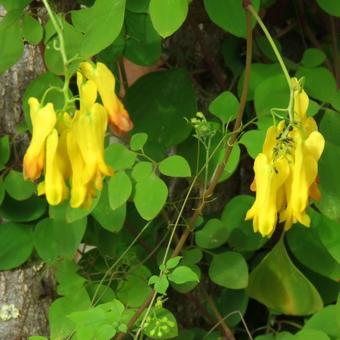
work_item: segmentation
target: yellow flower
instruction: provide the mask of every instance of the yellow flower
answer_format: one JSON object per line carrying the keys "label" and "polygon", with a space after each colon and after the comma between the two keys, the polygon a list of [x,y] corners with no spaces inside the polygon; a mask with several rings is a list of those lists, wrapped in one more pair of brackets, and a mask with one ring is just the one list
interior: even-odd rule
{"label": "yellow flower", "polygon": [[[55,113],[51,102],[42,107],[36,98],[29,98],[30,113],[33,127],[32,140],[24,158],[24,171],[25,177],[34,180],[40,177],[42,171],[44,168],[44,180],[38,184],[38,195],[45,194],[49,205],[57,205],[67,198],[70,190],[70,204],[72,208],[85,207],[90,207],[93,199],[96,195],[98,190],[102,189],[104,176],[113,176],[113,171],[106,163],[104,159],[104,140],[108,122],[109,113],[115,118],[120,129],[126,131],[132,126],[127,113],[114,93],[114,77],[104,64],[99,64],[87,78],[94,79],[86,79],[81,72],[77,72],[77,82],[79,93],[80,108],[71,115],[65,112]],[[101,95],[104,106],[97,102],[97,91]],[[124,119],[122,115],[126,118],[130,125],[124,125]],[[93,67],[88,63],[84,63],[88,67]]]}
{"label": "yellow flower", "polygon": [[26,179],[34,180],[40,177],[45,161],[45,145],[47,137],[53,130],[56,123],[56,115],[52,104],[48,103],[46,106],[42,107],[36,98],[31,97],[28,101],[30,109],[30,115],[32,123],[32,140],[25,154],[23,162],[23,172]]}
{"label": "yellow flower", "polygon": [[260,153],[255,160],[254,166],[256,190],[256,198],[254,204],[247,213],[246,220],[253,219],[254,232],[259,231],[264,236],[270,236],[276,228],[278,207],[282,198],[279,190],[289,174],[288,160],[281,158],[274,163],[268,160],[268,158],[264,153]]}
{"label": "yellow flower", "polygon": [[45,180],[38,185],[38,195],[45,194],[48,202],[51,205],[56,205],[62,202],[68,195],[68,189],[65,184],[62,166],[63,160],[62,146],[58,142],[59,139],[57,130],[55,128],[47,138],[46,143],[46,155],[45,176]]}
{"label": "yellow flower", "polygon": [[89,205],[92,198],[96,193],[96,189],[102,190],[102,180],[103,176],[110,176],[114,173],[111,168],[106,165],[104,158],[104,139],[107,126],[107,121],[108,117],[105,109],[101,104],[95,103],[97,92],[96,84],[91,80],[85,81],[79,72],[77,76],[80,98],[80,110],[76,112],[67,136],[67,148],[71,165],[72,172],[71,179],[71,196],[70,205],[75,208],[80,206]]}
{"label": "yellow flower", "polygon": [[255,159],[254,167],[255,177],[250,189],[256,192],[256,198],[254,203],[247,213],[246,219],[253,219],[254,231],[258,231],[264,236],[270,236],[275,229],[278,217],[280,222],[284,222],[284,227],[287,231],[294,223],[298,222],[306,226],[310,226],[310,218],[306,212],[310,198],[320,199],[320,194],[317,185],[317,163],[323,151],[325,142],[323,136],[318,131],[316,121],[311,117],[307,117],[307,112],[309,100],[307,95],[296,78],[292,78],[292,82],[294,90],[294,121],[287,124],[283,120],[276,126],[268,128],[262,152]]}
{"label": "yellow flower", "polygon": [[301,134],[297,133],[295,140],[294,162],[291,166],[290,178],[287,182],[286,188],[287,202],[287,208],[281,212],[280,217],[281,222],[285,221],[285,230],[288,230],[292,225],[294,223],[298,222],[306,226],[310,226],[310,218],[306,213],[306,209],[308,206],[311,188],[314,187],[317,179],[317,163],[322,153],[324,146],[324,137],[317,131],[313,131],[306,140],[303,140]]}
{"label": "yellow flower", "polygon": [[80,66],[81,71],[87,79],[94,81],[97,87],[102,100],[103,104],[109,115],[109,122],[112,129],[118,133],[127,132],[131,130],[133,126],[132,122],[124,106],[115,93],[115,79],[112,73],[105,64],[97,63],[95,67],[89,62],[82,62]]}

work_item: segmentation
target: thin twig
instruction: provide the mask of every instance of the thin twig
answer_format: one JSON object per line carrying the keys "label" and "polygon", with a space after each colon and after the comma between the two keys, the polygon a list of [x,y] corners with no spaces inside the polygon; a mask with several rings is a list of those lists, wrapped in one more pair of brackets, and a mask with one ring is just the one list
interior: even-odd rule
{"label": "thin twig", "polygon": [[[210,197],[213,193],[228,161],[235,142],[236,142],[242,123],[243,114],[245,109],[248,92],[248,87],[250,78],[250,74],[252,54],[252,45],[251,14],[247,11],[246,19],[247,27],[247,36],[246,59],[245,75],[240,102],[240,106],[239,110],[232,133],[226,147],[223,160],[216,169],[208,187],[202,197],[197,208],[191,218],[188,225],[181,236],[177,245],[171,256],[174,257],[178,255],[182,250],[188,237],[191,233],[198,218],[201,214],[206,202],[206,199]],[[127,329],[129,332],[146,308],[148,308],[150,304],[155,298],[157,292],[153,291],[150,294],[128,322]],[[125,333],[120,333],[116,336],[116,340],[121,340],[125,338]]]}
{"label": "thin twig", "polygon": [[232,332],[226,323],[219,311],[213,299],[212,298],[203,287],[201,285],[200,289],[208,304],[212,312],[217,320],[217,324],[215,324],[222,328],[221,329],[223,333],[226,338],[231,340],[235,340],[234,334]]}

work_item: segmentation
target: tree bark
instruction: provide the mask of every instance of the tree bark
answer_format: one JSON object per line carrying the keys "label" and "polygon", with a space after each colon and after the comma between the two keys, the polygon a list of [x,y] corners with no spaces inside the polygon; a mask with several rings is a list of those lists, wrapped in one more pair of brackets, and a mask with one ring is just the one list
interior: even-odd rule
{"label": "tree bark", "polygon": [[[16,340],[27,339],[32,335],[48,335],[48,308],[51,302],[51,297],[45,292],[46,288],[46,282],[41,278],[47,276],[40,273],[32,262],[21,268],[14,270],[0,272],[0,340]],[[0,76],[0,136],[7,135],[14,136],[16,126],[21,120],[23,115],[22,110],[22,99],[25,90],[29,82],[45,71],[44,64],[38,47],[29,45],[25,45],[23,56],[19,62]],[[24,148],[27,141],[22,140],[28,138],[20,134],[20,140],[11,138],[12,145],[16,150]],[[16,167],[20,167],[20,163],[15,165],[15,161],[12,157],[11,164]],[[4,8],[0,6],[0,15],[5,15]],[[20,154],[18,160],[22,159]]]}

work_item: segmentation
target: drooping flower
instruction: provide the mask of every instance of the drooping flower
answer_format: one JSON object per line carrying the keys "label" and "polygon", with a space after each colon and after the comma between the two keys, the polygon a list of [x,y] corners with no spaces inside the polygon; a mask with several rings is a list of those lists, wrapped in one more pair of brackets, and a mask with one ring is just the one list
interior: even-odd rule
{"label": "drooping flower", "polygon": [[40,177],[45,161],[45,150],[46,140],[48,136],[53,130],[56,123],[56,114],[53,107],[53,104],[49,103],[42,107],[38,100],[32,96],[28,101],[32,126],[32,138],[29,146],[25,154],[23,162],[23,172],[26,179],[34,180]]}
{"label": "drooping flower", "polygon": [[39,183],[38,188],[38,195],[45,194],[47,200],[50,205],[57,205],[61,203],[68,195],[68,189],[65,182],[62,165],[63,163],[61,149],[59,141],[58,133],[55,128],[47,138],[46,145],[46,157],[45,174],[45,178],[43,182]]}
{"label": "drooping flower", "polygon": [[[70,205],[74,208],[82,207],[86,208],[91,206],[92,201],[98,191],[102,189],[104,177],[113,175],[113,171],[106,163],[104,159],[104,139],[108,124],[109,112],[103,105],[97,102],[97,93],[106,92],[105,85],[99,78],[98,85],[94,80],[85,78],[81,72],[77,72],[77,82],[79,94],[79,109],[71,115],[65,112],[54,112],[51,102],[45,106],[41,106],[36,98],[30,98],[29,102],[33,129],[32,140],[24,158],[24,169],[25,177],[32,180],[39,178],[44,169],[44,179],[38,184],[38,195],[45,194],[49,205],[57,205],[67,198],[70,191]],[[97,90],[99,83],[102,87],[101,92]],[[110,72],[104,64],[104,70]]]}
{"label": "drooping flower", "polygon": [[111,128],[115,131],[119,133],[123,133],[127,132],[131,130],[133,126],[132,122],[130,119],[129,115],[124,106],[115,93],[115,79],[112,73],[105,64],[98,62],[95,66],[88,62],[82,62],[80,66],[81,71],[87,79],[94,81],[97,87],[104,106],[107,111],[109,115],[109,121]]}
{"label": "drooping flower", "polygon": [[294,91],[294,122],[281,121],[277,126],[273,126],[268,129],[262,152],[256,157],[254,165],[255,178],[250,188],[257,193],[254,204],[247,213],[246,219],[253,219],[254,231],[258,231],[264,236],[270,236],[275,229],[278,220],[284,223],[285,230],[291,229],[292,224],[298,222],[306,226],[310,226],[310,219],[306,212],[310,198],[319,199],[320,195],[317,185],[317,163],[321,156],[324,146],[324,138],[317,129],[317,124],[313,118],[307,116],[309,98],[296,78],[292,79]]}

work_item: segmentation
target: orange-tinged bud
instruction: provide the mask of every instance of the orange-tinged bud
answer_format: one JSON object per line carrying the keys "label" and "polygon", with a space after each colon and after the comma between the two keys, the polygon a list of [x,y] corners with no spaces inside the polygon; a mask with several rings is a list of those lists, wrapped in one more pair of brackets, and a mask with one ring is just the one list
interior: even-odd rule
{"label": "orange-tinged bud", "polygon": [[112,73],[105,64],[97,63],[95,68],[90,62],[85,62],[80,64],[81,71],[86,78],[94,81],[97,87],[102,100],[104,106],[108,113],[110,125],[115,132],[121,133],[125,133],[129,131],[133,128],[133,124],[124,106],[115,93],[115,79]]}

